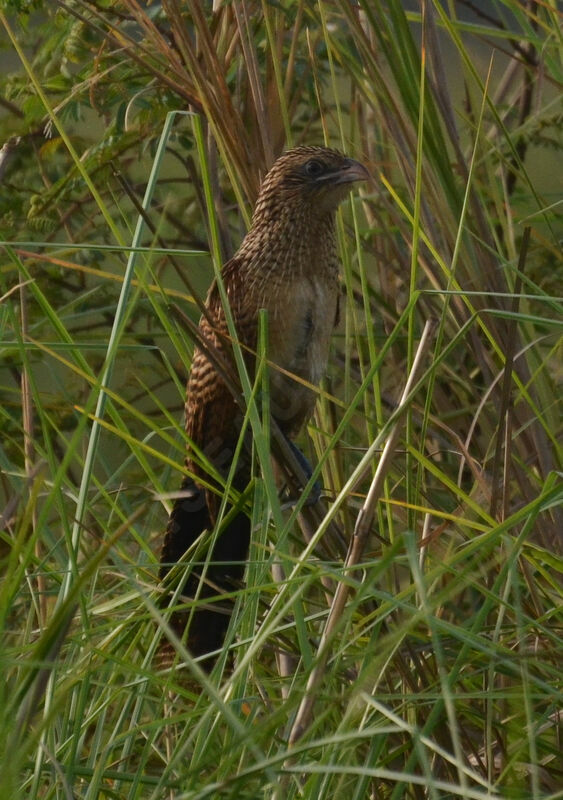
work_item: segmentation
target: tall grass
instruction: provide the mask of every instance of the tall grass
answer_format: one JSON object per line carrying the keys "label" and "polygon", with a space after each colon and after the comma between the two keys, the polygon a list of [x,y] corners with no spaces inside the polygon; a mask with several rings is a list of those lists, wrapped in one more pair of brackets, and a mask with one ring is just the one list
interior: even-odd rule
{"label": "tall grass", "polygon": [[[561,37],[555,4],[505,0],[479,14],[468,4],[422,3],[409,13],[395,2],[215,3],[99,4],[76,0],[28,26],[0,11],[8,45],[20,57],[21,73],[5,79],[6,113],[0,128],[20,135],[1,163],[0,229],[5,240],[0,261],[2,568],[0,591],[0,792],[9,798],[403,798],[556,798],[561,787],[561,469],[559,388],[561,347],[560,200],[555,169],[559,110]],[[368,165],[374,180],[352,198],[339,217],[344,312],[315,414],[301,442],[317,466],[296,507],[288,509],[278,494],[268,451],[280,446],[268,424],[267,319],[263,323],[255,378],[239,375],[255,447],[255,478],[244,498],[254,528],[245,584],[239,591],[225,650],[208,676],[169,629],[156,576],[162,532],[184,467],[183,396],[205,286],[243,236],[263,173],[286,145],[324,142],[343,149]],[[179,655],[175,668],[161,668],[155,655],[161,636],[171,640]],[[322,502],[309,507],[305,501],[317,477],[325,488]],[[431,342],[416,356],[427,322],[436,325]],[[206,555],[204,545],[176,570]],[[40,37],[43,47],[29,50],[29,37]]]}

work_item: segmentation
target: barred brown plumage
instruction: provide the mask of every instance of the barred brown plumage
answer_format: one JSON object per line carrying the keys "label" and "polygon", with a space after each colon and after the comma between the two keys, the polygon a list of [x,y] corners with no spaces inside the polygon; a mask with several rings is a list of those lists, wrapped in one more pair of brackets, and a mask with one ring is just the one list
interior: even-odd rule
{"label": "barred brown plumage", "polygon": [[[248,354],[256,350],[259,309],[268,310],[268,359],[283,370],[270,369],[271,413],[285,437],[294,438],[313,412],[315,393],[288,373],[316,386],[326,370],[331,335],[338,316],[339,270],[335,229],[335,210],[356,181],[368,179],[366,167],[335,150],[322,147],[301,146],[287,152],[276,161],[261,185],[250,229],[234,257],[223,268],[222,277],[240,343]],[[242,415],[232,394],[202,348],[195,351],[185,401],[187,438],[223,475],[229,469],[241,430]],[[198,596],[199,606],[192,611],[186,646],[195,657],[205,655],[221,648],[230,618],[230,608],[208,601],[240,583],[249,546],[250,522],[243,512],[237,514],[217,539]],[[169,520],[161,556],[160,578],[164,578],[171,568],[206,529],[211,530],[215,522],[220,498],[214,491],[204,489],[197,479],[212,483],[190,451],[185,462],[192,477],[182,483],[183,496],[176,501]],[[217,285],[212,284],[206,302],[207,316],[200,321],[201,338],[228,357],[228,328]],[[249,458],[241,453],[233,486],[242,492],[250,480]],[[192,565],[182,592],[190,598],[196,596],[201,573]],[[172,614],[172,627],[181,636],[190,616],[190,612]],[[249,355],[247,363],[251,374],[255,358]]]}

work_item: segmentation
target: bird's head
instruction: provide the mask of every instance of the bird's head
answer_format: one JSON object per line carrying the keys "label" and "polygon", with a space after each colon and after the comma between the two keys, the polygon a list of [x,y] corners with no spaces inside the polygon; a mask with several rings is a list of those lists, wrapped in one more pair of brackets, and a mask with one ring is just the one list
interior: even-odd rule
{"label": "bird's head", "polygon": [[321,218],[334,211],[350,191],[354,182],[366,180],[371,176],[362,164],[333,149],[317,146],[300,146],[287,152],[277,159],[262,183],[255,210],[255,220],[265,221],[266,216],[273,222],[278,215],[291,208],[294,213],[302,214],[312,221]]}

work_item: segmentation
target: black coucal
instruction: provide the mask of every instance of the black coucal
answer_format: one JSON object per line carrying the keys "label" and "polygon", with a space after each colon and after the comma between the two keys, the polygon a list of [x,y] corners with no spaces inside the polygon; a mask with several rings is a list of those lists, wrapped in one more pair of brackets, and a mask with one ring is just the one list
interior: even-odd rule
{"label": "black coucal", "polygon": [[[288,440],[292,440],[311,416],[316,397],[314,392],[291,375],[317,386],[326,370],[331,335],[338,318],[339,292],[339,269],[335,225],[335,211],[354,183],[369,178],[366,167],[334,150],[322,147],[301,146],[287,152],[276,161],[262,183],[250,228],[235,256],[223,268],[222,277],[239,340],[251,375],[255,364],[259,310],[268,310],[268,357],[271,363],[270,374],[271,414]],[[216,283],[211,286],[206,302],[207,313],[200,322],[201,339],[209,348],[196,348],[187,387],[186,430],[188,441],[226,476],[241,432],[242,415],[233,395],[209,357],[211,348],[232,364],[227,323]],[[198,595],[198,606],[191,612],[173,612],[171,625],[180,637],[190,619],[187,647],[194,656],[202,656],[222,647],[229,621],[229,610],[222,604],[206,602],[241,583],[249,545],[250,519],[241,511],[222,529],[210,555],[207,569],[198,594],[201,571],[193,567],[181,592],[190,599]],[[218,492],[203,488],[197,479],[213,483],[190,451],[185,463],[191,476],[183,480],[181,497],[176,500],[169,520],[161,556],[162,579],[205,530],[213,530],[221,500]],[[242,449],[233,485],[242,492],[250,481],[250,458]]]}

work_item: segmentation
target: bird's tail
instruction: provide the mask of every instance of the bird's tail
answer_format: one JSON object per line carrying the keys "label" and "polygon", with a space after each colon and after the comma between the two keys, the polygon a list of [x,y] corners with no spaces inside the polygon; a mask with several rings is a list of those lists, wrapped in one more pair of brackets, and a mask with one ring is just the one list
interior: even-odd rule
{"label": "bird's tail", "polygon": [[[250,519],[242,512],[235,515],[218,537],[209,558],[208,568],[203,574],[205,559],[197,562],[186,562],[185,568],[189,573],[182,588],[182,595],[189,600],[198,597],[196,607],[174,612],[170,620],[171,628],[182,639],[189,622],[186,644],[193,657],[203,656],[218,650],[222,647],[233,609],[233,600],[217,599],[224,592],[230,592],[239,585],[244,573],[244,563],[247,557],[250,535]],[[171,569],[177,563],[203,532],[212,530],[213,523],[208,504],[207,492],[186,476],[181,486],[182,496],[176,500],[168,524],[161,554],[160,578],[164,579]],[[208,670],[213,666],[214,659],[205,659],[203,666]]]}

